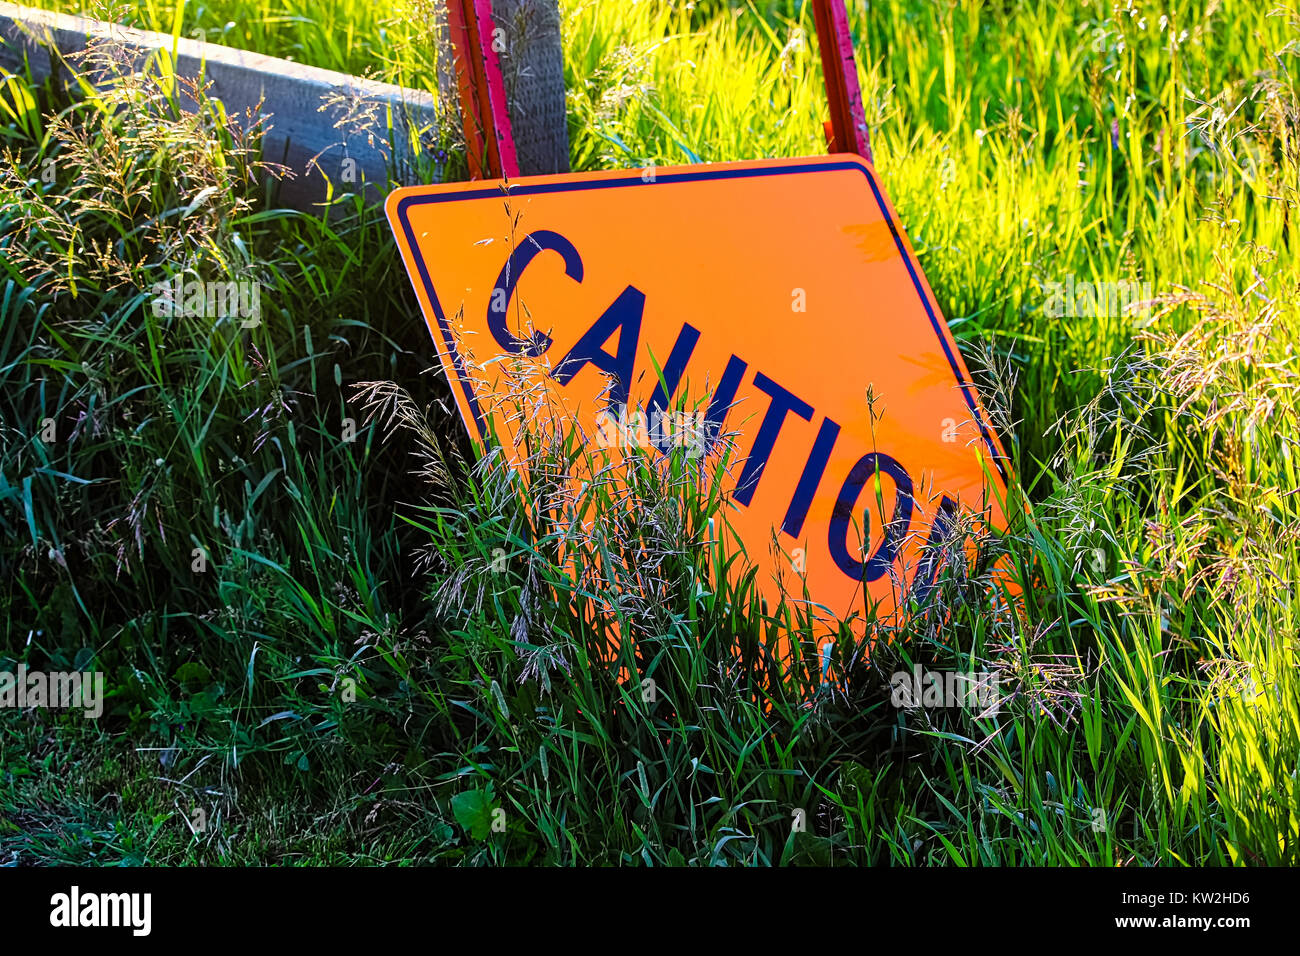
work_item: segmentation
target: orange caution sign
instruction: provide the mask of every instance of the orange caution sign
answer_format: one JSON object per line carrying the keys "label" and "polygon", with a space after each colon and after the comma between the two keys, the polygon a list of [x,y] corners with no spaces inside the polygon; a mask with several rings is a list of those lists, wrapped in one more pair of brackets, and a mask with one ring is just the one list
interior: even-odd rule
{"label": "orange caution sign", "polygon": [[519,425],[498,412],[497,392],[519,385],[507,371],[513,359],[531,359],[574,427],[611,445],[637,435],[658,455],[686,442],[705,455],[723,440],[734,450],[729,518],[769,600],[807,601],[814,619],[825,622],[891,614],[923,599],[935,573],[935,552],[925,544],[942,535],[959,508],[975,511],[992,527],[1005,527],[1005,459],[944,319],[871,166],[854,155],[534,177],[512,182],[474,182],[398,189],[387,198],[388,216],[466,426],[478,441],[514,434]]}

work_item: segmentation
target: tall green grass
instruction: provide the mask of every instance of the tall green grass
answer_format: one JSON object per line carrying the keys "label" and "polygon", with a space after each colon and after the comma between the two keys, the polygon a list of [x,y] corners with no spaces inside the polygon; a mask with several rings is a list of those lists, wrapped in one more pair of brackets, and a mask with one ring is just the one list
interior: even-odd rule
{"label": "tall green grass", "polygon": [[[320,860],[602,863],[1246,864],[1296,862],[1300,701],[1297,684],[1294,337],[1300,276],[1293,248],[1300,152],[1294,13],[1245,2],[1026,5],[970,3],[850,4],[877,164],[944,311],[981,377],[1028,504],[1025,520],[985,549],[1004,555],[1026,591],[1020,614],[990,614],[988,562],[948,561],[938,606],[866,657],[843,645],[836,662],[846,679],[810,696],[780,683],[764,648],[774,629],[740,589],[707,588],[718,555],[700,537],[726,505],[640,461],[631,509],[602,485],[586,489],[601,560],[571,574],[556,551],[564,517],[490,459],[474,464],[460,438],[385,224],[366,211],[335,219],[262,210],[247,158],[217,123],[195,126],[172,108],[167,76],[125,85],[126,109],[5,85],[5,140],[15,151],[3,182],[0,400],[5,657],[53,666],[96,661],[116,688],[111,717],[92,730],[40,713],[0,717],[0,848],[30,860]],[[573,167],[638,166],[823,152],[824,100],[810,12],[804,2],[670,3],[593,0],[563,5]],[[311,4],[231,2],[124,5],[118,19],[434,89],[426,4],[388,10],[347,0]],[[142,290],[177,268],[265,282],[263,325],[249,330],[148,316]],[[889,675],[918,663],[933,670],[1002,670],[1012,694],[997,715],[893,707]],[[1155,299],[1139,314],[1051,315],[1046,284],[1080,281],[1150,281]],[[546,473],[583,448],[559,447],[533,462]],[[195,835],[185,823],[197,806],[219,823]],[[610,623],[629,639],[610,660]],[[86,780],[65,794],[57,768]]]}

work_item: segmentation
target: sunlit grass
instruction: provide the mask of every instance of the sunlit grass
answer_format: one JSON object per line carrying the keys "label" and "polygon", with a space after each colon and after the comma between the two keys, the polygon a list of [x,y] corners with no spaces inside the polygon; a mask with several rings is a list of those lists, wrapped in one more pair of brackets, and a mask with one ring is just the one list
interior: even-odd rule
{"label": "sunlit grass", "polygon": [[[225,228],[200,207],[153,243],[139,225],[216,184],[223,204],[250,195],[225,143],[188,178],[157,162],[133,166],[142,210],[126,215],[38,180],[43,157],[65,172],[88,169],[19,83],[0,87],[6,141],[21,152],[4,194],[0,348],[6,656],[61,660],[92,646],[122,687],[115,714],[137,747],[182,746],[176,759],[217,791],[293,789],[328,807],[339,838],[320,857],[383,844],[412,859],[579,862],[1296,863],[1300,708],[1294,593],[1299,573],[1293,349],[1300,277],[1293,246],[1300,154],[1294,14],[1244,0],[1155,4],[850,4],[876,163],[944,311],[983,381],[1031,508],[1005,545],[1029,593],[1018,621],[985,614],[984,577],[944,581],[945,617],[923,621],[853,673],[849,695],[806,702],[764,681],[759,622],[741,594],[681,591],[643,612],[657,627],[610,667],[604,625],[541,593],[565,585],[535,504],[488,470],[460,462],[451,417],[434,412],[447,477],[431,487],[412,477],[403,438],[381,442],[346,385],[389,378],[416,392],[415,409],[443,393],[384,223],[233,211]],[[661,165],[824,152],[825,101],[807,4],[590,0],[562,5],[573,168]],[[185,34],[433,90],[437,79],[425,4],[235,0],[185,5],[178,26]],[[260,273],[269,285],[266,326],[246,335],[142,321],[135,295],[189,238],[201,261]],[[996,717],[893,709],[887,676],[919,662],[932,669],[1003,668],[1017,694]],[[1074,282],[1150,282],[1154,300],[1132,315],[1096,309],[1052,315],[1047,285]],[[19,779],[0,786],[0,813],[26,835],[0,837],[36,859],[76,859],[78,850],[31,835],[51,822],[24,807],[52,796]],[[100,837],[107,858],[250,858],[223,832],[189,845],[162,839],[151,852]],[[124,4],[116,18],[167,33],[178,27],[175,3]],[[508,832],[477,837],[463,792],[507,809]],[[103,423],[64,445],[35,439],[48,416]],[[113,286],[85,244],[111,241],[135,287]],[[619,673],[638,668],[659,680],[662,702],[649,707]],[[168,128],[129,138],[142,160],[169,151]],[[25,727],[6,736],[5,766],[33,763]],[[673,564],[677,580],[706,579],[710,554]],[[609,540],[612,573],[583,587],[619,586],[617,547],[641,532]],[[213,553],[210,576],[190,571],[195,545]],[[491,564],[508,554],[504,576],[465,573]],[[808,811],[808,834],[791,833],[793,809]],[[207,797],[236,823],[241,802]],[[355,681],[357,702],[342,703],[343,680]],[[362,437],[340,441],[348,417]]]}

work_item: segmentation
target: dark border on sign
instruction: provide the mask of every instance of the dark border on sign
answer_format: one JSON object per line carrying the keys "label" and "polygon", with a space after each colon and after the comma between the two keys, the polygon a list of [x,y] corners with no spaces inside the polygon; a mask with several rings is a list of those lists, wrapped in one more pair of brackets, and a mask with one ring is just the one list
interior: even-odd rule
{"label": "dark border on sign", "polygon": [[[903,239],[896,222],[871,170],[860,161],[847,161],[749,167],[708,166],[682,173],[657,173],[653,182],[646,182],[638,172],[625,176],[556,183],[514,183],[509,186],[509,197],[630,186],[655,186],[665,183],[744,178],[828,171],[858,170],[866,178],[933,328],[969,409],[977,423],[994,465],[1005,482],[1008,478],[1003,461],[972,390],[972,383],[965,380],[954,352],[955,343],[950,341],[951,333],[946,323],[933,307],[920,277],[919,268]],[[504,195],[500,184],[481,189],[418,194],[404,197],[397,202],[395,211],[430,304],[434,311],[443,340],[482,439],[487,440],[488,431],[448,323],[421,254],[409,219],[408,210],[411,205],[499,197]]]}

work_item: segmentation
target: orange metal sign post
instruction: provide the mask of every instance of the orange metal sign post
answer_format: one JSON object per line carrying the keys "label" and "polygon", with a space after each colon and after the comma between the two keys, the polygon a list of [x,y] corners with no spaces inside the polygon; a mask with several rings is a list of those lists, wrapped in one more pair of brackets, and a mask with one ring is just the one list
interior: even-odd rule
{"label": "orange metal sign post", "polygon": [[843,0],[813,0],[814,19],[831,117],[824,125],[830,153],[853,152],[872,162],[868,131],[857,74],[853,43]]}
{"label": "orange metal sign post", "polygon": [[1005,527],[1003,457],[944,319],[871,165],[857,156],[836,156],[582,174],[398,189],[389,196],[386,210],[465,424],[476,438],[513,436],[511,422],[494,419],[492,397],[512,356],[535,359],[566,416],[587,435],[597,435],[606,421],[639,412],[652,422],[683,395],[701,401],[706,442],[735,432],[740,462],[733,475],[733,523],[767,598],[811,596],[816,616],[828,622],[863,610],[868,599],[883,616],[927,586],[922,545],[957,507],[985,512],[991,525]]}
{"label": "orange metal sign post", "polygon": [[519,170],[504,84],[493,40],[492,0],[447,0],[448,26],[453,49],[468,163],[472,179],[507,177],[518,177]]}

